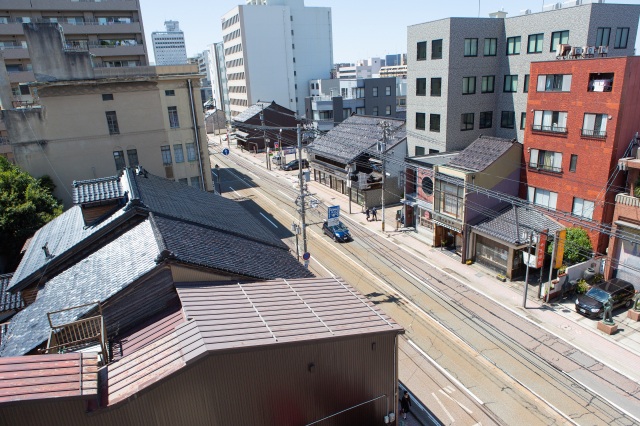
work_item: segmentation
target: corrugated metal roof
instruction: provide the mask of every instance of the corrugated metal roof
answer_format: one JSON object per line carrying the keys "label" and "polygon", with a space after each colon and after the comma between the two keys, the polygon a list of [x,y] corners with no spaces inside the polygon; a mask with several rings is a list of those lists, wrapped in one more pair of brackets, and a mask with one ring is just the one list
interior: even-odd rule
{"label": "corrugated metal roof", "polygon": [[0,404],[20,401],[78,397],[93,397],[97,395],[98,356],[94,353],[68,353],[66,354],[36,355],[31,356],[0,358]]}
{"label": "corrugated metal roof", "polygon": [[79,204],[92,203],[123,198],[126,195],[122,185],[120,176],[113,176],[110,177],[73,182],[73,200],[74,204]]}
{"label": "corrugated metal roof", "polygon": [[513,146],[518,143],[516,140],[485,136],[481,136],[472,143],[449,162],[449,166],[457,167],[476,172],[485,170]]}

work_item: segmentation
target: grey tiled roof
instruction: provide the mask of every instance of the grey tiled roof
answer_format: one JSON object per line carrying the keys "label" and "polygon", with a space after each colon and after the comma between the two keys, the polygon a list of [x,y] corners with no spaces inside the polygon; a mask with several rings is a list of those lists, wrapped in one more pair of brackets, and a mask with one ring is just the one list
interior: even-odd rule
{"label": "grey tiled roof", "polygon": [[125,197],[125,192],[121,183],[121,176],[113,176],[111,177],[73,182],[73,200],[74,204],[79,204],[92,203],[109,200],[119,199]]}
{"label": "grey tiled roof", "polygon": [[360,116],[355,115],[348,118],[323,135],[319,137],[309,146],[309,150],[316,154],[320,154],[325,157],[331,158],[344,163],[349,163],[365,152],[374,153],[378,142],[382,141],[382,128],[378,125],[383,121],[389,122],[391,131],[391,138],[388,142],[387,149],[389,149],[399,141],[406,137],[405,120],[398,120],[385,117]]}
{"label": "grey tiled roof", "polygon": [[448,165],[457,167],[476,172],[483,171],[492,164],[517,142],[512,139],[508,139],[484,136],[481,136],[472,143],[455,157]]}
{"label": "grey tiled roof", "polygon": [[[547,229],[552,233],[565,228],[552,219],[531,207],[509,206],[499,212],[496,218],[489,218],[482,221],[475,226],[478,231],[482,232],[512,245],[519,245],[526,244],[528,236],[528,232],[532,230],[537,233]],[[516,219],[516,210],[517,212],[517,222]],[[520,235],[517,234],[519,229]]]}
{"label": "grey tiled roof", "polygon": [[[134,227],[115,240],[96,251],[47,282],[44,288],[39,292],[35,302],[19,312],[12,318],[6,336],[0,346],[0,356],[17,356],[26,354],[47,340],[50,328],[46,313],[96,301],[105,301],[123,289],[156,266],[155,259],[160,252],[150,222],[147,220]],[[75,321],[92,310],[92,306],[61,314],[56,318],[62,321]]]}
{"label": "grey tiled roof", "polygon": [[270,102],[259,102],[253,105],[252,105],[239,114],[233,117],[233,121],[238,122],[245,122],[250,119],[259,114],[263,109],[267,109],[271,104]]}
{"label": "grey tiled roof", "polygon": [[12,274],[4,274],[0,276],[0,313],[8,311],[16,310],[20,309],[24,307],[24,302],[22,296],[20,292],[14,294],[7,292],[7,288],[9,284]]}

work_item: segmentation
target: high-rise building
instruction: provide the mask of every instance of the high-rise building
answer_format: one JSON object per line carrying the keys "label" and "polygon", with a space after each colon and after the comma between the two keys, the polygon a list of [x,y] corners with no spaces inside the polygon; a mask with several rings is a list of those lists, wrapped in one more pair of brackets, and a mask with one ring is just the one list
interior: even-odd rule
{"label": "high-rise building", "polygon": [[[531,87],[535,89],[535,82],[530,82],[530,64],[535,61],[546,61],[581,54],[596,56],[633,56],[640,12],[640,5],[592,3],[583,5],[557,8],[539,13],[532,13],[529,9],[520,16],[506,18],[506,12],[496,12],[489,18],[449,18],[408,27],[408,75],[407,126],[409,155],[422,155],[428,152],[461,150],[481,135],[513,138],[523,142],[524,128],[520,125],[526,115],[527,93]],[[560,45],[570,46],[564,57],[559,50]]]}
{"label": "high-rise building", "polygon": [[385,60],[385,66],[393,66],[406,65],[406,57],[407,57],[406,53],[402,54],[398,54],[386,55]]}
{"label": "high-rise building", "polygon": [[300,114],[304,113],[304,100],[309,94],[308,80],[319,78],[328,78],[333,64],[331,8],[325,7],[305,7],[303,0],[247,0],[246,5],[237,6],[222,17],[222,30],[229,91],[231,115],[235,116],[258,101],[273,101]]}
{"label": "high-rise building", "polygon": [[216,108],[224,111],[226,120],[230,122],[231,118],[229,95],[224,54],[224,47],[222,41],[209,46],[209,58],[210,64],[209,66],[210,78],[213,94],[214,103]]}
{"label": "high-rise building", "polygon": [[184,34],[179,27],[179,21],[164,21],[165,31],[156,31],[152,32],[152,38],[155,61],[156,65],[179,65],[188,63],[185,43]]}
{"label": "high-rise building", "polygon": [[210,68],[210,61],[209,57],[210,53],[209,49],[203,51],[198,53],[195,57],[187,59],[189,62],[198,66],[198,72],[203,76],[200,80],[200,91],[202,103],[206,103],[208,101],[213,98],[212,86],[211,83],[209,66]]}

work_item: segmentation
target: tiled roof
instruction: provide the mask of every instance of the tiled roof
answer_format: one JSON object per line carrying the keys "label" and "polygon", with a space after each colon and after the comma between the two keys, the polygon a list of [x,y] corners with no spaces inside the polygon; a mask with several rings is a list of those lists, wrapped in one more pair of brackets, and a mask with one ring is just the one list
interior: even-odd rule
{"label": "tiled roof", "polygon": [[[155,259],[160,252],[150,222],[146,220],[48,281],[33,303],[20,311],[12,318],[6,336],[0,346],[0,357],[24,355],[46,341],[49,336],[50,327],[48,322],[47,313],[97,301],[105,301],[125,288],[139,277],[153,269],[156,265]],[[69,322],[77,320],[87,314],[94,307],[88,306],[59,314],[57,318],[61,322]]]}
{"label": "tiled roof", "polygon": [[448,165],[476,172],[483,171],[492,164],[513,146],[516,140],[485,136],[481,136],[457,155]]}
{"label": "tiled roof", "polygon": [[250,119],[260,114],[263,109],[267,109],[271,104],[271,102],[259,102],[250,106],[239,114],[233,117],[233,121],[238,122],[245,122]]}
{"label": "tiled roof", "polygon": [[11,293],[7,292],[7,288],[9,284],[11,278],[13,274],[4,274],[0,276],[0,314],[7,311],[15,311],[21,309],[25,305],[20,292],[16,293]]}
{"label": "tiled roof", "polygon": [[379,124],[383,121],[390,123],[391,137],[387,144],[387,150],[406,137],[405,121],[384,117],[361,116],[353,115],[336,126],[325,134],[318,137],[308,148],[315,154],[320,154],[325,157],[337,160],[343,163],[349,163],[365,152],[374,154],[378,144],[382,139],[382,129]]}
{"label": "tiled roof", "polygon": [[510,205],[498,213],[497,217],[485,219],[474,227],[479,231],[494,237],[511,245],[521,245],[527,243],[528,236],[528,232],[532,230],[537,233],[547,229],[552,233],[565,228],[552,219],[533,208],[520,206],[514,207]]}
{"label": "tiled roof", "polygon": [[121,183],[121,176],[113,176],[111,177],[73,182],[73,200],[74,204],[98,203],[97,202],[124,198],[125,192]]}

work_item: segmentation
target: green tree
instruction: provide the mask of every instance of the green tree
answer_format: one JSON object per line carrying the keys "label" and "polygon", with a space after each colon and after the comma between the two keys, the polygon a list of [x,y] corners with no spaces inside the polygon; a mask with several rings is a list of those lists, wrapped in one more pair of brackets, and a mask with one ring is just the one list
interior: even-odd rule
{"label": "green tree", "polygon": [[[588,260],[593,249],[588,233],[584,229],[577,227],[567,228],[566,241],[565,240],[564,256],[565,262],[569,264],[576,264]],[[548,253],[552,254],[553,244],[549,244],[547,248]]]}
{"label": "green tree", "polygon": [[11,163],[5,158],[0,155],[0,257],[8,270],[12,270],[16,265],[19,252],[26,240],[38,229],[63,212],[62,204],[52,195],[53,185],[50,178],[45,177],[40,180],[34,178]]}

